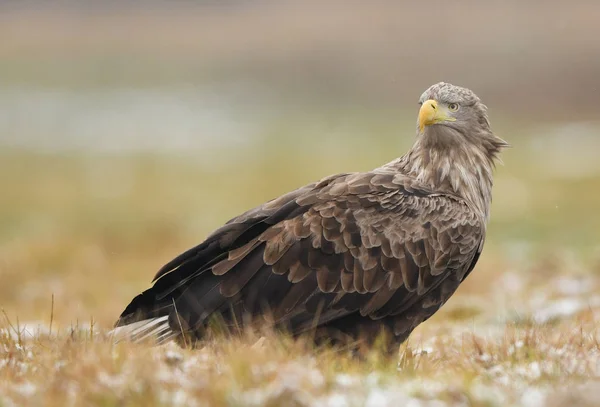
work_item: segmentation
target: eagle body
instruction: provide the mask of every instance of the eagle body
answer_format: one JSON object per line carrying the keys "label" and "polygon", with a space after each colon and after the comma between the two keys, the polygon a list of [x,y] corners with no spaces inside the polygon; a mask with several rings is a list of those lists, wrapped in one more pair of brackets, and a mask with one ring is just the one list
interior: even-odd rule
{"label": "eagle body", "polygon": [[[187,337],[200,341],[205,338],[211,318],[217,316],[229,328],[240,329],[253,323],[281,328],[295,335],[315,331],[328,340],[371,340],[384,331],[397,343],[404,341],[414,328],[434,314],[450,297],[473,269],[482,251],[489,214],[494,160],[506,143],[491,133],[485,107],[471,91],[444,82],[429,88],[421,97],[417,139],[412,149],[402,157],[369,172],[336,174],[276,198],[233,218],[198,245],[181,254],[158,271],[152,287],[135,297],[123,312],[116,326],[126,328],[138,340],[152,335],[160,340]],[[460,109],[450,116],[457,103]]]}

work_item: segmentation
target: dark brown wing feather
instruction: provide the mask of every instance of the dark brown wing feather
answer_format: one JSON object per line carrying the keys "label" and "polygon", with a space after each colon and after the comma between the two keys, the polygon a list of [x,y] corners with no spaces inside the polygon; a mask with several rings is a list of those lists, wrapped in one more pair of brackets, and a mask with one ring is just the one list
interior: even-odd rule
{"label": "dark brown wing feather", "polygon": [[396,173],[372,172],[332,176],[268,202],[233,219],[212,234],[201,244],[177,257],[158,272],[154,286],[134,299],[121,316],[117,326],[156,316],[169,315],[174,331],[184,320],[184,327],[200,333],[210,315],[218,311],[225,320],[239,319],[239,314],[263,314],[268,310],[275,324],[288,327],[295,334],[316,326],[332,326],[348,333],[358,321],[386,324],[399,337],[404,338],[421,322],[431,316],[450,296],[473,267],[481,250],[485,232],[484,221],[464,200],[429,190],[410,179]]}

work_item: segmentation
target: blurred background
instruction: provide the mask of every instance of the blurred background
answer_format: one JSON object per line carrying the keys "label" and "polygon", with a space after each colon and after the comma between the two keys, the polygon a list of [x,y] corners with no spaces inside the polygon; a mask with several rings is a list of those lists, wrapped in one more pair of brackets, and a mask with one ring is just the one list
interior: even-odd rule
{"label": "blurred background", "polygon": [[489,293],[509,310],[512,292],[523,288],[520,278],[543,282],[554,275],[592,275],[600,269],[600,116],[600,53],[599,2],[525,1],[407,1],[236,1],[56,2],[0,0],[0,308],[23,321],[48,321],[54,294],[54,320],[64,324],[95,319],[103,328],[111,325],[131,298],[147,286],[158,268],[180,252],[200,242],[209,232],[240,212],[304,184],[336,172],[369,170],[402,155],[414,140],[418,97],[431,84],[444,80],[473,89],[489,107],[491,123],[497,134],[512,144],[497,171],[492,216],[486,247],[477,270],[446,308],[451,312],[463,301],[475,306],[490,300]]}

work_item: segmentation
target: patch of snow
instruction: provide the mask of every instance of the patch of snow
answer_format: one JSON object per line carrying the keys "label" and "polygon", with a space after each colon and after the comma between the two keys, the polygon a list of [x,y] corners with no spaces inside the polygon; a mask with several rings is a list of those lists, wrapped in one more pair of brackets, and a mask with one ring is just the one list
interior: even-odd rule
{"label": "patch of snow", "polygon": [[59,360],[54,363],[54,369],[55,371],[59,371],[68,364],[67,363],[65,360]]}
{"label": "patch of snow", "polygon": [[167,400],[164,401],[170,405],[177,406],[194,406],[198,404],[195,400],[193,400],[190,396],[185,390],[181,389],[176,390],[168,393]]}
{"label": "patch of snow", "polygon": [[582,278],[566,277],[562,277],[554,280],[554,284],[558,292],[562,294],[567,296],[571,296],[580,295],[591,291],[595,287],[591,278]]}
{"label": "patch of snow", "polygon": [[355,385],[359,383],[360,381],[357,377],[349,375],[350,374],[338,374],[335,378],[335,382],[338,386],[345,387],[350,387]]}
{"label": "patch of snow", "polygon": [[365,403],[365,407],[380,407],[389,405],[390,401],[387,394],[380,390],[376,389],[371,391],[370,391]]}
{"label": "patch of snow", "polygon": [[490,362],[492,359],[491,355],[487,353],[482,353],[484,354],[479,355],[478,360],[484,363]]}
{"label": "patch of snow", "polygon": [[350,407],[351,405],[348,400],[348,396],[340,393],[335,393],[327,396],[327,397],[316,402],[315,405],[319,406],[328,407]]}
{"label": "patch of snow", "polygon": [[166,363],[172,366],[176,366],[181,364],[184,360],[183,356],[179,353],[175,351],[171,350],[167,350],[164,355],[164,359]]}
{"label": "patch of snow", "polygon": [[13,386],[13,390],[15,391],[21,395],[27,397],[31,396],[36,393],[37,389],[37,388],[33,383],[29,382],[25,382]]}
{"label": "patch of snow", "polygon": [[[253,367],[253,372],[261,382],[264,376],[266,384],[259,388],[255,388],[238,394],[232,395],[234,404],[239,402],[245,405],[257,405],[274,404],[279,405],[283,399],[294,405],[313,405],[314,397],[311,395],[314,390],[322,388],[325,384],[325,379],[321,371],[314,367],[314,359],[297,360],[280,365],[270,374],[265,374],[267,370],[271,370],[269,366],[265,369],[259,366]],[[274,372],[275,376],[271,376]]]}
{"label": "patch of snow", "polygon": [[544,308],[534,312],[533,318],[538,323],[544,323],[553,319],[571,316],[586,308],[587,305],[580,298],[562,298],[551,303]]}
{"label": "patch of snow", "polygon": [[[478,401],[477,405],[478,404],[485,405],[496,405],[503,406],[507,404],[506,396],[506,392],[502,391],[498,386],[494,386],[486,385],[478,381],[473,384],[469,390],[470,394],[473,399]],[[468,406],[472,403],[467,403]]]}
{"label": "patch of snow", "polygon": [[494,381],[502,385],[508,386],[510,384],[511,380],[508,375],[508,373],[505,365],[495,365],[486,370],[490,377],[494,379]]}
{"label": "patch of snow", "polygon": [[33,339],[40,335],[45,335],[49,334],[49,330],[47,326],[44,322],[38,321],[31,321],[29,322],[19,323],[17,327],[15,324],[14,328],[8,328],[0,330],[0,334],[6,335],[13,340],[26,340]]}
{"label": "patch of snow", "polygon": [[530,363],[528,367],[530,377],[536,379],[540,377],[541,377],[541,370],[539,362],[535,361],[535,362]]}
{"label": "patch of snow", "polygon": [[515,343],[508,346],[507,351],[509,355],[513,355],[516,351],[518,349],[522,348],[524,344],[525,343],[521,340],[519,340],[515,342]]}
{"label": "patch of snow", "polygon": [[395,406],[418,407],[424,405],[417,400],[419,399],[409,398],[398,392],[376,388],[370,391],[365,401],[364,406],[367,407],[390,407]]}
{"label": "patch of snow", "polygon": [[99,372],[97,376],[97,380],[100,384],[112,389],[121,388],[123,387],[126,381],[124,375],[112,375],[105,372]]}
{"label": "patch of snow", "polygon": [[543,407],[547,405],[546,399],[547,399],[545,392],[538,388],[528,388],[523,394],[521,398],[520,403],[523,407]]}

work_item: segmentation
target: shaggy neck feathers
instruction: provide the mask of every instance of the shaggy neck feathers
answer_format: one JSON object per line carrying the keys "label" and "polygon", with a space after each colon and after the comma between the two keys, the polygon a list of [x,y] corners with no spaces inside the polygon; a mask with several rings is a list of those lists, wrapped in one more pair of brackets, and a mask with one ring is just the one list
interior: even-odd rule
{"label": "shaggy neck feathers", "polygon": [[421,135],[408,153],[402,157],[385,166],[401,173],[405,174],[428,186],[436,191],[453,193],[465,199],[481,212],[485,219],[489,219],[492,192],[494,163],[500,150],[506,145],[501,139],[495,137],[492,133],[471,135],[468,138],[459,134],[455,130],[442,126],[432,126],[425,134]]}

